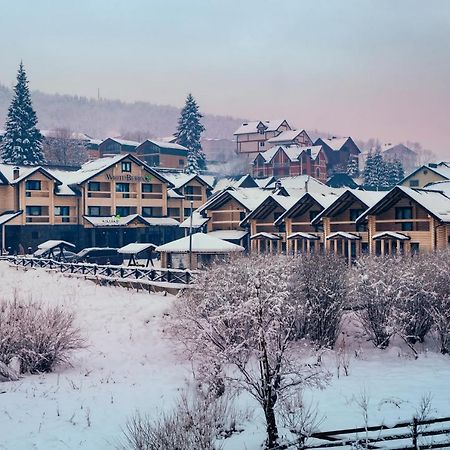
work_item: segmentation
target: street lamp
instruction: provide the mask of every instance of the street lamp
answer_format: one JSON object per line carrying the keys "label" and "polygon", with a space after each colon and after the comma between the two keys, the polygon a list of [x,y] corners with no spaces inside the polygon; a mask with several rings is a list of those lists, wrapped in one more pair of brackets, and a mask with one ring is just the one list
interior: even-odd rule
{"label": "street lamp", "polygon": [[190,218],[189,237],[189,269],[192,270],[192,239],[193,219],[193,202],[191,199],[190,204]]}

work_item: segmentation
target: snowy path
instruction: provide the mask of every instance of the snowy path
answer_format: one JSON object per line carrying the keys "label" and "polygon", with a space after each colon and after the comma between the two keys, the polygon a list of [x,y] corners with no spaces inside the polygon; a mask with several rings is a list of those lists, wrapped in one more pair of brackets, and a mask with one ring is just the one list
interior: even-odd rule
{"label": "snowy path", "polygon": [[[101,287],[87,281],[67,278],[60,274],[50,274],[40,270],[24,272],[0,263],[1,296],[8,298],[16,289],[24,295],[54,303],[64,303],[76,312],[79,324],[90,344],[89,348],[76,353],[72,361],[73,367],[60,367],[57,373],[24,377],[18,382],[0,384],[0,450],[33,450],[80,449],[99,450],[115,448],[127,417],[137,409],[150,413],[172,406],[189,373],[189,364],[179,360],[172,343],[165,336],[164,329],[173,297],[137,292],[121,288]],[[352,355],[350,363],[350,376],[333,379],[330,387],[325,390],[307,393],[306,397],[318,402],[320,413],[325,416],[321,429],[358,426],[363,424],[361,413],[355,401],[364,389],[369,397],[369,422],[375,424],[383,421],[390,423],[411,417],[424,394],[431,393],[435,414],[450,415],[450,358],[423,351],[417,361],[404,355],[398,346],[384,352],[372,350],[367,343],[358,359]],[[254,423],[246,425],[246,431],[242,434],[226,441],[225,450],[259,450],[265,428],[256,414]],[[334,353],[323,357],[331,373],[336,373]]]}

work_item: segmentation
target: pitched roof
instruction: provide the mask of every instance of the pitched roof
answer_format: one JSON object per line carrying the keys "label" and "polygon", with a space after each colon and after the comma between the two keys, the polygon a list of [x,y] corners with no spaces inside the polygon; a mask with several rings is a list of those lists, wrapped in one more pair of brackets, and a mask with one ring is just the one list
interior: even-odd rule
{"label": "pitched roof", "polygon": [[138,147],[144,145],[148,142],[153,144],[161,148],[171,149],[184,150],[187,152],[188,150],[187,148],[179,144],[173,142],[169,142],[162,140],[146,139],[145,141],[139,144],[138,143]]}
{"label": "pitched roof", "polygon": [[190,245],[190,236],[187,236],[160,246],[156,248],[156,251],[167,253],[188,253],[191,248],[193,253],[221,253],[240,252],[245,251],[243,247],[215,237],[202,233],[196,233],[192,235],[192,248]]}
{"label": "pitched roof", "polygon": [[244,187],[258,187],[258,185],[250,174],[243,174],[245,175],[240,175],[232,177],[226,177],[219,179],[214,187],[215,192],[231,187],[235,188]]}
{"label": "pitched roof", "polygon": [[109,137],[110,138],[106,138],[102,143],[108,140],[112,140],[115,142],[119,143],[120,145],[136,147],[140,145],[140,143],[136,141],[122,139]]}
{"label": "pitched roof", "polygon": [[123,254],[132,254],[136,255],[139,253],[149,249],[153,249],[157,246],[151,243],[130,243],[118,249],[117,252]]}
{"label": "pitched roof", "polygon": [[312,146],[306,147],[298,145],[278,145],[272,147],[266,151],[258,154],[262,156],[266,162],[270,162],[274,158],[278,151],[282,151],[286,154],[290,161],[297,161],[303,152],[308,153],[309,150],[312,159],[315,160],[317,156],[322,148],[322,145]]}
{"label": "pitched roof", "polygon": [[287,130],[282,132],[279,135],[269,139],[268,140],[267,142],[273,144],[292,141],[298,137],[303,131],[307,134],[305,130]]}
{"label": "pitched roof", "polygon": [[268,132],[275,131],[285,122],[287,123],[285,119],[278,119],[274,120],[258,121],[247,122],[243,123],[234,133],[234,135],[244,134],[251,133],[258,133],[258,125],[262,124],[265,128],[265,131]]}
{"label": "pitched roof", "polygon": [[348,137],[339,138],[335,137],[331,137],[333,138],[318,138],[327,145],[333,150],[335,151],[339,151],[347,142],[347,141],[352,138]]}
{"label": "pitched roof", "polygon": [[[197,174],[188,174],[183,172],[175,171],[161,171],[161,174],[164,178],[172,183],[174,187],[174,189],[178,189],[182,187],[191,181],[196,179],[198,181],[209,188],[212,188],[208,181],[201,175]],[[159,172],[156,168],[155,171]]]}
{"label": "pitched roof", "polygon": [[430,170],[440,176],[447,180],[450,180],[450,163],[445,162],[441,162],[436,164],[431,163],[423,165],[412,172],[403,179],[400,183],[401,184],[407,180],[412,177],[418,172],[424,169]]}

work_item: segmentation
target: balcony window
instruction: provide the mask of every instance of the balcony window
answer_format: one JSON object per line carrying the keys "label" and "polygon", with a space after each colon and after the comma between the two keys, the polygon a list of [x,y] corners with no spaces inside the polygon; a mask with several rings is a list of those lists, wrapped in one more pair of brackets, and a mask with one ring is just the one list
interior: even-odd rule
{"label": "balcony window", "polygon": [[121,206],[117,206],[119,207],[116,207],[116,215],[121,216],[119,217],[124,217],[130,215],[130,207]]}
{"label": "balcony window", "polygon": [[148,183],[144,183],[143,185],[142,183],[142,192],[145,193],[152,193],[153,191],[153,185]]}
{"label": "balcony window", "polygon": [[412,180],[411,179],[409,183],[410,187],[419,187],[419,180],[415,179]]}
{"label": "balcony window", "polygon": [[31,190],[36,191],[42,190],[41,189],[41,181],[39,180],[27,180],[26,183],[26,190],[31,191]]}
{"label": "balcony window", "polygon": [[101,214],[101,207],[99,206],[89,206],[88,209],[88,216],[100,216]]}
{"label": "balcony window", "polygon": [[100,186],[100,182],[89,182],[88,185],[88,190],[90,191],[94,191],[96,192],[100,191],[101,187]]}
{"label": "balcony window", "polygon": [[70,222],[70,207],[68,206],[55,206],[55,216],[61,217],[61,221],[62,223],[66,223]]}
{"label": "balcony window", "polygon": [[[143,207],[142,210],[142,216],[145,217],[161,217],[162,215],[162,208],[160,207]],[[178,215],[179,213],[179,208],[178,210]]]}
{"label": "balcony window", "polygon": [[116,183],[116,192],[121,193],[122,193],[122,198],[130,198],[129,194],[130,190],[130,186],[129,183]]}
{"label": "balcony window", "polygon": [[26,209],[26,215],[29,216],[42,216],[42,207],[40,206],[27,206]]}
{"label": "balcony window", "polygon": [[122,173],[123,172],[131,173],[131,162],[127,161],[123,161],[121,164]]}
{"label": "balcony window", "polygon": [[[412,207],[396,207],[395,210],[395,217],[397,220],[401,220],[412,219],[413,214],[412,209]],[[413,229],[413,223],[411,222],[402,222],[400,223],[401,227],[401,231],[412,231]]]}

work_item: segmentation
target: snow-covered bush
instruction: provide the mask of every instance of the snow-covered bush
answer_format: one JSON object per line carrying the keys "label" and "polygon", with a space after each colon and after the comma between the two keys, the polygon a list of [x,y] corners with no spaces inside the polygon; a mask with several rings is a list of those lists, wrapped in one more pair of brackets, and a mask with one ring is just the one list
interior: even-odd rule
{"label": "snow-covered bush", "polygon": [[300,299],[300,304],[304,307],[304,312],[299,318],[303,323],[297,324],[297,334],[301,337],[302,333],[315,344],[321,347],[333,347],[339,334],[343,312],[347,303],[348,283],[348,267],[344,259],[329,255],[307,255],[294,259],[294,295]]}
{"label": "snow-covered bush", "polygon": [[196,286],[188,291],[176,304],[174,331],[181,342],[185,344],[192,357],[204,371],[204,377],[220,377],[227,386],[247,390],[258,402],[264,411],[267,434],[266,448],[274,447],[278,439],[275,406],[279,397],[301,386],[321,386],[327,378],[318,364],[302,358],[301,353],[293,350],[296,343],[293,338],[298,317],[304,310],[301,298],[295,295],[292,258],[285,256],[253,256],[232,258],[229,262],[214,265],[200,276]]}
{"label": "snow-covered bush", "polygon": [[219,398],[196,391],[194,396],[190,397],[186,394],[181,395],[179,402],[173,411],[161,414],[158,419],[152,419],[137,412],[129,419],[123,431],[123,443],[118,447],[122,450],[189,450],[193,449],[204,450],[219,450],[222,446],[223,439],[230,436],[236,429],[237,416],[228,397],[224,396]]}
{"label": "snow-covered bush", "polygon": [[380,348],[386,348],[389,344],[390,339],[394,332],[394,305],[400,301],[402,295],[403,283],[402,276],[398,274],[401,264],[397,258],[389,257],[368,257],[358,259],[351,273],[351,282],[353,301],[353,306],[365,332],[374,345]]}
{"label": "snow-covered bush", "polygon": [[8,365],[14,357],[19,360],[21,373],[28,373],[50,372],[56,364],[67,361],[71,351],[82,347],[84,343],[79,330],[74,324],[74,314],[59,306],[50,306],[27,300],[17,299],[0,301],[0,361]]}
{"label": "snow-covered bush", "polygon": [[434,293],[427,306],[427,308],[433,320],[433,324],[438,336],[440,344],[440,349],[441,353],[446,354],[450,353],[450,251],[443,251],[430,256],[427,266],[427,278],[430,286],[429,289]]}

